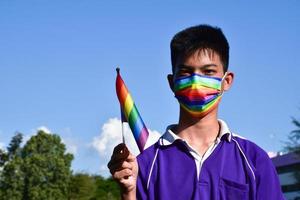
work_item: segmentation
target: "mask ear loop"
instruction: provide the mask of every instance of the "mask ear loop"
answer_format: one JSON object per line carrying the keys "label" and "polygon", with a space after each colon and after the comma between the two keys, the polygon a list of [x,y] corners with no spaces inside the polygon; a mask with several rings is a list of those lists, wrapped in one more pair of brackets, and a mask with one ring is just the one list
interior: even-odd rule
{"label": "mask ear loop", "polygon": [[[228,74],[227,71],[226,71],[221,80],[221,86],[223,86],[223,81],[227,75]],[[220,94],[221,97],[224,93],[224,89],[222,88],[221,88],[222,90]]]}

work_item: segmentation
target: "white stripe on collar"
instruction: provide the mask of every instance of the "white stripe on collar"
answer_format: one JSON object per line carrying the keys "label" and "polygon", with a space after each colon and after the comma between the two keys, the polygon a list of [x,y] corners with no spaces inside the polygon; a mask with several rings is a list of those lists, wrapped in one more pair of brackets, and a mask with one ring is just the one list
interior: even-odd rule
{"label": "white stripe on collar", "polygon": [[[164,134],[160,137],[159,142],[160,145],[164,146],[172,144],[174,141],[178,139],[184,141],[183,139],[174,133],[171,129],[175,126],[177,126],[174,124],[169,126],[168,126]],[[220,125],[220,132],[217,138],[217,140],[220,140],[222,136],[227,134],[227,141],[230,142],[231,140],[232,135],[227,125],[223,120],[219,119],[218,120],[218,121]]]}

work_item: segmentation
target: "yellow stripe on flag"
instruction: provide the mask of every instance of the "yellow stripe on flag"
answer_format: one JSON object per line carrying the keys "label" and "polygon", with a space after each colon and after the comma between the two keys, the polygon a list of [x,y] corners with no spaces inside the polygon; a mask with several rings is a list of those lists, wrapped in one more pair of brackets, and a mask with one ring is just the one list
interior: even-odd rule
{"label": "yellow stripe on flag", "polygon": [[128,118],[131,110],[132,110],[134,102],[133,101],[130,94],[128,94],[126,98],[124,106],[125,114]]}

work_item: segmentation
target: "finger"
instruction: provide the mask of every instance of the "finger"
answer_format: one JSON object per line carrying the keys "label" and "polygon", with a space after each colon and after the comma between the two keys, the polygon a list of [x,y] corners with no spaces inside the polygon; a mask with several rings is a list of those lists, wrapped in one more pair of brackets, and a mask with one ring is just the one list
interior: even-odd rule
{"label": "finger", "polygon": [[107,165],[108,168],[110,169],[118,167],[121,167],[124,162],[128,163],[130,162],[134,162],[135,158],[136,157],[129,157],[131,158],[126,159],[128,158],[124,159],[120,159],[112,158]]}
{"label": "finger", "polygon": [[113,178],[119,180],[124,179],[124,178],[132,175],[133,174],[132,170],[128,169],[123,169],[123,170],[115,172],[113,175]]}
{"label": "finger", "polygon": [[122,153],[120,154],[125,154],[126,156],[127,152],[129,155],[129,152],[127,146],[123,143],[118,144],[115,148],[114,147],[113,154]]}
{"label": "finger", "polygon": [[127,177],[120,179],[119,182],[124,185],[130,185],[132,182],[132,178],[134,177],[130,176],[127,176]]}
{"label": "finger", "polygon": [[119,152],[119,150],[124,148],[125,144],[123,143],[119,143],[118,145],[114,147],[113,152],[114,153]]}
{"label": "finger", "polygon": [[136,160],[136,156],[134,156],[134,155],[130,153],[127,158],[126,161],[129,162],[135,162]]}
{"label": "finger", "polygon": [[130,153],[128,149],[124,143],[122,143],[118,145],[114,148],[112,158],[112,160],[125,160],[128,156]]}
{"label": "finger", "polygon": [[116,163],[112,165],[109,167],[111,174],[116,173],[114,172],[118,171],[125,169],[129,169],[132,170],[133,168],[132,164],[131,164],[128,162],[124,161],[123,163]]}
{"label": "finger", "polygon": [[128,149],[124,143],[122,143],[118,145],[114,148],[113,153],[111,157],[111,159],[108,164],[107,167],[109,168],[116,163],[118,163],[122,161],[125,161],[130,153]]}
{"label": "finger", "polygon": [[125,163],[125,160],[124,159],[120,159],[112,158],[107,165],[107,166],[109,169],[116,168],[119,166],[121,166],[124,161]]}

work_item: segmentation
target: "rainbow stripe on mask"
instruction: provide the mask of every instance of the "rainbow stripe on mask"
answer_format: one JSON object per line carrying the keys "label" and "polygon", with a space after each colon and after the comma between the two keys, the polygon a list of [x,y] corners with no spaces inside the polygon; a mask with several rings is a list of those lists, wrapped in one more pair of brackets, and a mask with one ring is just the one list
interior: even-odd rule
{"label": "rainbow stripe on mask", "polygon": [[183,108],[187,111],[192,115],[196,117],[202,117],[214,109],[220,100],[222,95],[221,91],[222,85],[222,79],[217,77],[204,76],[197,74],[191,74],[193,75],[177,78],[174,83],[174,88],[175,96],[178,100],[182,108]]}

